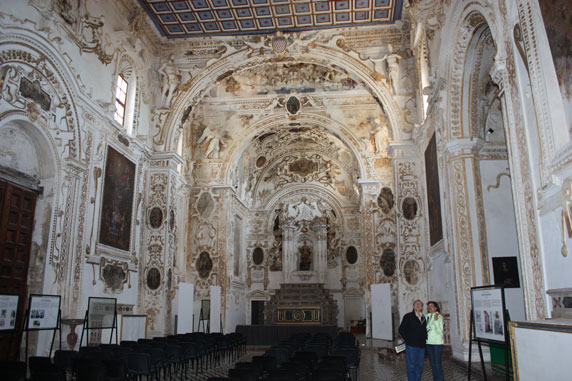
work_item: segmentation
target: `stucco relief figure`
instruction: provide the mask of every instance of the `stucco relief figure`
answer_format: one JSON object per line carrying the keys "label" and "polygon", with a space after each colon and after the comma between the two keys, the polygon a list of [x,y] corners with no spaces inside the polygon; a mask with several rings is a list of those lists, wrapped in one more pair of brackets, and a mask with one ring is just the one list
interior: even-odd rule
{"label": "stucco relief figure", "polygon": [[376,153],[382,155],[386,155],[387,153],[388,142],[390,137],[389,132],[387,126],[382,124],[380,118],[375,120],[376,127],[372,133],[374,138],[375,149]]}
{"label": "stucco relief figure", "polygon": [[167,62],[163,63],[158,70],[161,75],[162,79],[161,93],[161,104],[167,107],[169,107],[173,96],[182,78],[180,73],[174,62],[174,56],[172,53],[168,58]]}
{"label": "stucco relief figure", "polygon": [[396,89],[399,77],[399,60],[401,56],[393,51],[393,46],[389,43],[389,52],[382,58],[378,61],[385,61],[386,65],[386,71],[388,75],[392,92],[395,96],[396,92]]}
{"label": "stucco relief figure", "polygon": [[299,270],[302,271],[310,271],[312,260],[312,251],[311,247],[307,246],[306,242],[304,242],[304,245],[299,248],[300,257],[299,266]]}
{"label": "stucco relief figure", "polygon": [[218,159],[220,156],[220,152],[221,148],[224,144],[220,135],[220,134],[214,131],[210,127],[206,126],[201,136],[198,141],[199,146],[204,143],[206,147],[205,152],[205,158],[211,158]]}

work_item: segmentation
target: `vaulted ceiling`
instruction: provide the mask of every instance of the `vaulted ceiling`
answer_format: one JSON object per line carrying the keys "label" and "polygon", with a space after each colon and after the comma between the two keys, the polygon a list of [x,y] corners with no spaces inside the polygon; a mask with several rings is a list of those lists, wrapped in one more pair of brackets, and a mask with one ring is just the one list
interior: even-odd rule
{"label": "vaulted ceiling", "polygon": [[178,1],[139,0],[140,4],[147,12],[162,35],[171,38],[180,38],[198,36],[237,35],[271,33],[278,31],[296,31],[340,27],[349,27],[392,23],[401,18],[403,0],[330,0],[326,1],[312,0],[200,0]]}

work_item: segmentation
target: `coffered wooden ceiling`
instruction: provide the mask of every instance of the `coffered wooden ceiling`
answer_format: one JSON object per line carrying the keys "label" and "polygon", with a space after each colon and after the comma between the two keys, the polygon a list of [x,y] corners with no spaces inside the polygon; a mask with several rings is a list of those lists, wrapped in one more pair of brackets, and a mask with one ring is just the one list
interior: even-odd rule
{"label": "coffered wooden ceiling", "polygon": [[198,36],[215,36],[272,33],[276,31],[295,31],[392,23],[401,18],[403,0],[238,0],[191,0],[185,1],[139,0],[140,4],[147,12],[162,35],[171,38],[180,38]]}

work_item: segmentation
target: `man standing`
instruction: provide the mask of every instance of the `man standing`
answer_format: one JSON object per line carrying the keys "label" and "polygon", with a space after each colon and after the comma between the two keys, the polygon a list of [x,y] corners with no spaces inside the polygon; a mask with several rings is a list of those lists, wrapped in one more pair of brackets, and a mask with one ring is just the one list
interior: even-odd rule
{"label": "man standing", "polygon": [[398,331],[406,343],[406,360],[408,381],[420,381],[422,375],[424,363],[425,348],[427,336],[426,325],[426,320],[423,314],[423,304],[420,300],[416,300],[413,304],[413,311],[404,315]]}

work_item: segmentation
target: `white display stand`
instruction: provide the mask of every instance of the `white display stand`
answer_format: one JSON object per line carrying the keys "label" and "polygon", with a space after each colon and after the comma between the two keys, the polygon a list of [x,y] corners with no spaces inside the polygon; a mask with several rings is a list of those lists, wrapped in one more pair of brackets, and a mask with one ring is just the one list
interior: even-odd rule
{"label": "white display stand", "polygon": [[194,294],[194,284],[188,283],[179,283],[179,288],[177,298],[177,316],[178,314],[177,323],[177,334],[189,333],[193,332],[193,316]]}
{"label": "white display stand", "polygon": [[210,307],[210,332],[221,332],[221,286],[211,286],[210,293],[211,300]]}
{"label": "white display stand", "polygon": [[383,283],[379,284],[371,284],[371,297],[372,313],[371,317],[372,321],[372,338],[376,339],[393,340],[393,332],[391,308],[391,288],[389,283]]}
{"label": "white display stand", "polygon": [[572,351],[572,321],[568,319],[555,319],[551,320],[515,322],[509,323],[513,361],[513,371],[515,375],[515,380],[527,381],[544,380],[569,380],[572,374],[572,363],[570,355]]}
{"label": "white display stand", "polygon": [[147,332],[147,315],[122,315],[121,318],[121,334],[120,332],[121,341],[136,341],[140,339],[145,339]]}

